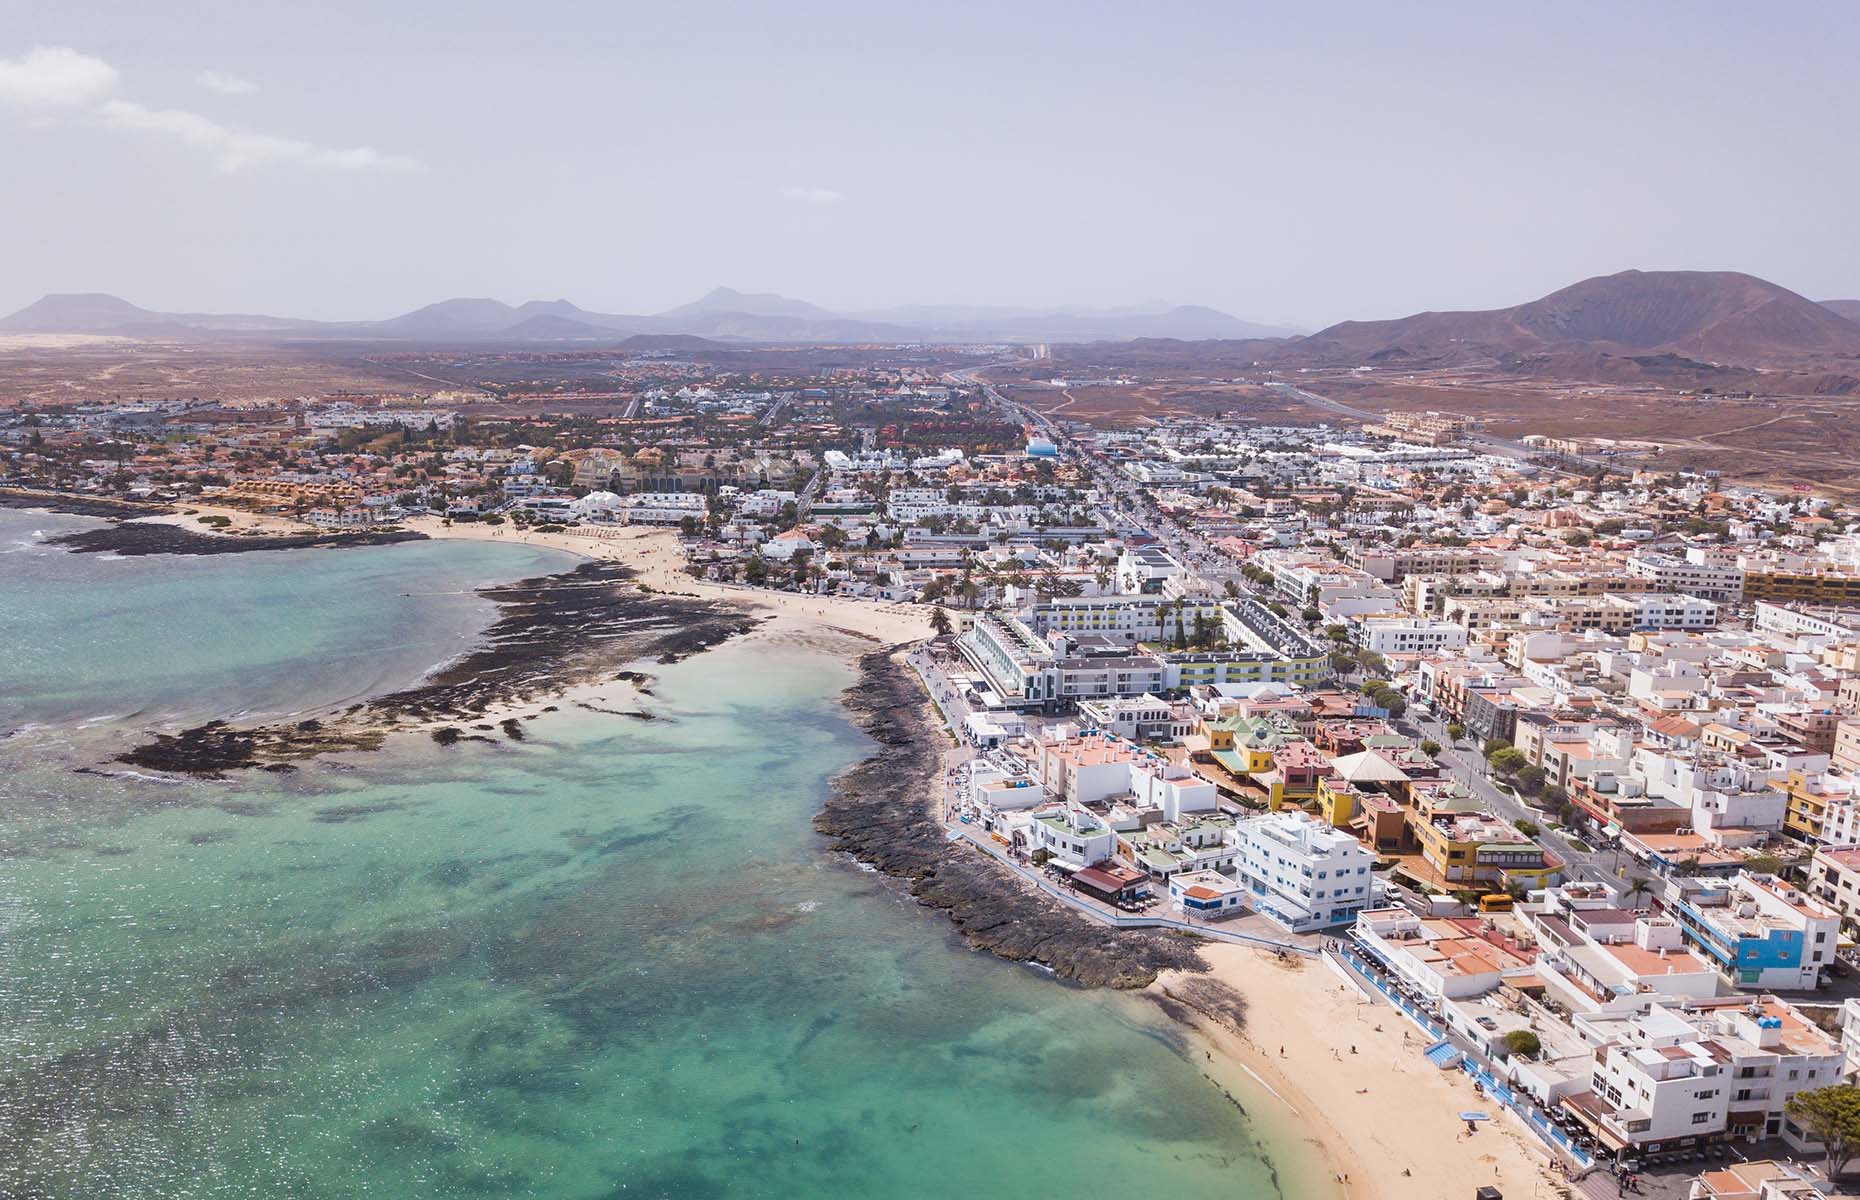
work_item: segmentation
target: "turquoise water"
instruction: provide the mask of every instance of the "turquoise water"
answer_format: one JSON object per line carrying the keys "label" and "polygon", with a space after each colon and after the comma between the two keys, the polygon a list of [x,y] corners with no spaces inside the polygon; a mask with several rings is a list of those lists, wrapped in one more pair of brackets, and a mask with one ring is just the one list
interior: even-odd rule
{"label": "turquoise water", "polygon": [[[646,705],[663,719],[647,723],[568,707],[530,723],[528,740],[441,748],[420,737],[293,775],[181,784],[82,773],[15,738],[0,749],[0,1197],[723,1197],[1050,1196],[1078,1190],[1254,1197],[1275,1195],[1254,1127],[1205,1081],[1171,1028],[1139,999],[1061,987],[1033,971],[971,953],[887,882],[824,853],[808,824],[832,772],[871,749],[834,703],[851,671],[831,655],[747,640],[667,669]],[[216,559],[264,592],[289,573],[269,618],[356,630],[344,612],[298,613],[302,603],[373,611],[353,582],[410,548]],[[218,679],[222,703],[257,707],[210,641],[142,679]],[[172,560],[84,565],[33,558],[71,587],[151,567],[167,597],[190,595]],[[519,568],[506,547],[454,544],[437,573]],[[265,694],[290,657],[275,647],[254,671]],[[110,640],[63,631],[74,656]],[[332,644],[320,634],[291,644],[320,655]],[[230,576],[212,571],[196,586],[222,589]],[[95,739],[131,731],[102,722]]]}
{"label": "turquoise water", "polygon": [[473,592],[486,584],[565,569],[575,560],[559,552],[518,545],[431,541],[370,548],[364,552],[308,550],[200,557],[72,554],[47,544],[51,535],[100,525],[93,519],[0,509],[0,733],[24,723],[77,722],[108,717],[167,722],[242,714],[265,717],[336,706],[410,679],[465,650],[493,609]]}

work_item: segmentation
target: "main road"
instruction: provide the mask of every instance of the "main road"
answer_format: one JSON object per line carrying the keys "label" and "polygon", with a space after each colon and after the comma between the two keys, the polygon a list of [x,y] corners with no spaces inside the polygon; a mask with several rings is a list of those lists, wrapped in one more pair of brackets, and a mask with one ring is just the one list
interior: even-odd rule
{"label": "main road", "polygon": [[[1144,490],[1098,455],[1071,441],[1050,418],[1006,398],[973,368],[948,374],[949,381],[982,388],[988,400],[1016,419],[1038,429],[1085,465],[1096,486],[1132,519],[1154,534],[1209,587],[1208,591],[1221,591],[1230,582],[1249,595],[1234,564],[1207,544],[1207,540],[1169,517],[1151,502]],[[1483,757],[1475,750],[1461,750],[1447,735],[1443,721],[1418,713],[1396,725],[1411,736],[1431,738],[1443,747],[1439,760],[1452,776],[1464,782],[1495,816],[1510,822],[1527,821],[1539,828],[1533,840],[1566,864],[1565,879],[1602,883],[1618,894],[1624,887],[1619,849],[1586,850],[1548,826],[1547,816],[1494,785]],[[1271,385],[1317,408],[1354,419],[1378,420],[1380,416],[1285,383]],[[1523,458],[1533,452],[1530,447],[1494,439],[1481,439],[1484,443]]]}

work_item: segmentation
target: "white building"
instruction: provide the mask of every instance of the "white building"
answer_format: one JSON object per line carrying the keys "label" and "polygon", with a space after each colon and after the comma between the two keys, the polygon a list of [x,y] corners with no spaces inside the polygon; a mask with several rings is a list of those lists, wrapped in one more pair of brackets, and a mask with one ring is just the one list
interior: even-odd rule
{"label": "white building", "polygon": [[1217,787],[1185,767],[1160,760],[1146,758],[1131,762],[1128,773],[1129,787],[1137,807],[1161,809],[1165,821],[1177,824],[1190,814],[1215,812],[1218,804]]}
{"label": "white building", "polygon": [[1839,1083],[1846,1060],[1839,1045],[1792,1006],[1773,996],[1723,998],[1680,1005],[1652,1005],[1646,1013],[1622,1020],[1576,1022],[1580,1034],[1605,1037],[1596,1054],[1590,1093],[1565,1102],[1613,1147],[1630,1146],[1651,1152],[1719,1139],[1749,1140],[1780,1135],[1804,1147],[1803,1133],[1784,1117],[1785,1102],[1795,1093]]}
{"label": "white building", "polygon": [[1659,553],[1643,553],[1630,557],[1625,564],[1629,576],[1649,581],[1656,590],[1663,592],[1677,592],[1710,599],[1734,601],[1741,597],[1743,589],[1743,572],[1737,566],[1707,562],[1701,557],[1695,562],[1692,552],[1685,558]]}
{"label": "white building", "polygon": [[1069,805],[1034,814],[1029,830],[1033,841],[1031,851],[1046,850],[1050,861],[1064,869],[1078,870],[1110,858],[1115,850],[1116,834],[1108,825],[1085,809]]}
{"label": "white building", "polygon": [[1244,820],[1236,827],[1237,873],[1250,890],[1252,906],[1289,930],[1301,932],[1350,922],[1373,901],[1372,858],[1357,839],[1301,812],[1286,810]]}
{"label": "white building", "polygon": [[1410,618],[1382,617],[1366,617],[1354,624],[1352,631],[1353,640],[1363,649],[1380,654],[1427,654],[1466,647],[1468,634],[1466,628],[1456,623]]}
{"label": "white building", "polygon": [[1245,885],[1215,870],[1177,872],[1168,879],[1168,890],[1171,902],[1189,918],[1216,919],[1239,914],[1244,911]]}
{"label": "white building", "polygon": [[1059,726],[1057,737],[1041,739],[1035,747],[1036,775],[1052,797],[1076,804],[1096,803],[1124,794],[1130,787],[1131,767],[1139,755],[1138,749],[1128,742],[1106,734],[1071,735],[1070,726]]}

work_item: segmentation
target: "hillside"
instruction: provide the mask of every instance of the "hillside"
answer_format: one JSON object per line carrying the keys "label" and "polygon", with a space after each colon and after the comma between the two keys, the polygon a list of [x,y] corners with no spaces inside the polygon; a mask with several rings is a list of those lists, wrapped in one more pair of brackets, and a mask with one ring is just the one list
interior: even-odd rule
{"label": "hillside", "polygon": [[1340,323],[1286,348],[1299,361],[1337,365],[1464,365],[1580,350],[1640,355],[1669,354],[1707,362],[1756,365],[1860,354],[1860,325],[1773,283],[1735,272],[1625,272],[1583,281],[1526,304],[1499,310],[1423,313],[1392,321]]}
{"label": "hillside", "polygon": [[1860,299],[1837,299],[1821,301],[1821,306],[1852,322],[1860,323]]}
{"label": "hillside", "polygon": [[49,294],[0,321],[0,330],[19,332],[104,333],[164,322],[164,315],[147,310],[116,297],[100,293]]}
{"label": "hillside", "polygon": [[905,306],[882,313],[837,313],[805,301],[769,293],[747,293],[720,287],[691,303],[651,315],[608,314],[585,310],[565,299],[528,301],[517,306],[489,298],[449,298],[382,321],[319,322],[260,316],[160,313],[102,294],[50,295],[0,321],[0,332],[113,333],[185,339],[216,335],[257,337],[284,333],[296,338],[515,343],[637,335],[686,336],[756,344],[837,344],[886,342],[1009,343],[1119,341],[1139,338],[1222,339],[1285,335],[1291,331],[1246,322],[1208,307],[1155,305],[1118,309],[995,309],[958,306]]}

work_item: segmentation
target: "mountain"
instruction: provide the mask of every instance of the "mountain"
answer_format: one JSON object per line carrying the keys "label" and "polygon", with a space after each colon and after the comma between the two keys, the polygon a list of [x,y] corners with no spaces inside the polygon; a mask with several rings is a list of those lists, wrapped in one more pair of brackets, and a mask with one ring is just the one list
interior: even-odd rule
{"label": "mountain", "polygon": [[1821,306],[1852,322],[1860,323],[1860,299],[1839,299],[1820,302]]}
{"label": "mountain", "polygon": [[660,320],[678,322],[691,318],[708,317],[727,314],[795,319],[835,319],[836,314],[807,302],[771,293],[743,293],[728,287],[717,287],[695,302],[657,314]]}
{"label": "mountain", "polygon": [[1739,272],[1631,271],[1585,280],[1537,300],[1506,309],[1456,312],[1426,312],[1394,321],[1341,322],[1287,347],[1287,354],[1302,361],[1329,364],[1454,365],[1560,352],[1601,350],[1626,354],[1672,354],[1696,360],[1753,365],[1813,357],[1860,355],[1860,326],[1782,287]]}
{"label": "mountain", "polygon": [[379,332],[407,335],[432,335],[444,337],[490,334],[513,326],[522,320],[517,309],[501,301],[483,298],[455,298],[434,303],[392,319],[380,322],[360,323],[357,327]]}
{"label": "mountain", "polygon": [[0,331],[109,333],[175,339],[197,339],[208,335],[450,342],[512,343],[613,337],[686,335],[729,342],[849,344],[883,342],[1018,343],[1120,341],[1145,338],[1192,340],[1284,337],[1293,331],[1252,324],[1207,307],[1157,304],[1105,309],[1073,308],[1038,309],[965,306],[906,306],[880,312],[844,314],[789,297],[719,287],[692,303],[652,315],[607,314],[585,310],[565,299],[528,301],[516,307],[490,298],[450,298],[382,321],[322,322],[254,315],[165,313],[143,309],[119,298],[98,294],[48,296],[0,322]]}
{"label": "mountain", "polygon": [[168,322],[164,315],[144,309],[114,296],[100,293],[50,294],[0,321],[0,330],[19,332],[104,333],[140,326],[150,326]]}
{"label": "mountain", "polygon": [[530,340],[597,339],[611,342],[617,340],[622,334],[611,328],[551,313],[540,313],[495,331],[494,337],[499,340],[526,341]]}

